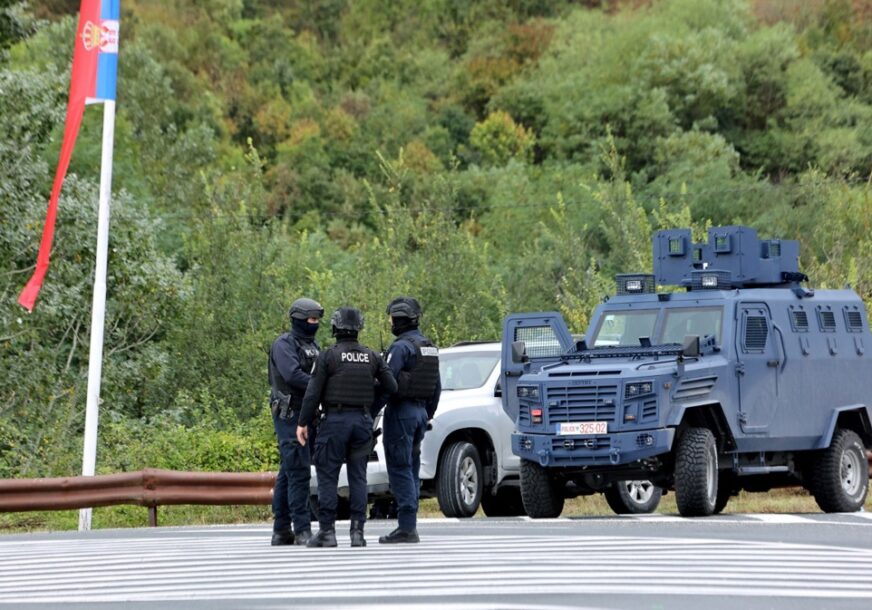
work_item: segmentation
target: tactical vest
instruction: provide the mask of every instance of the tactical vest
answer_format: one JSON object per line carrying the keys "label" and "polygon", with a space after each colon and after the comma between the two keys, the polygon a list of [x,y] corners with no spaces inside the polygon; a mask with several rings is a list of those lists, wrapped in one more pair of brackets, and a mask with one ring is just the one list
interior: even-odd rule
{"label": "tactical vest", "polygon": [[434,394],[439,378],[439,368],[438,349],[427,339],[404,338],[414,346],[416,355],[416,363],[414,367],[400,372],[397,379],[399,389],[396,395],[401,398],[420,399],[430,399]]}
{"label": "tactical vest", "polygon": [[330,348],[331,356],[328,366],[328,377],[323,394],[322,402],[327,405],[339,405],[369,407],[374,401],[374,381],[377,368],[376,355],[372,350],[356,342],[341,342]]}
{"label": "tactical vest", "polygon": [[319,354],[319,350],[314,341],[305,342],[292,335],[290,336],[296,346],[301,368],[304,372],[311,374],[313,366]]}
{"label": "tactical vest", "polygon": [[[319,350],[314,341],[304,342],[291,333],[284,333],[281,338],[289,341],[295,349],[299,362],[301,370],[310,374],[314,364],[319,354]],[[302,401],[303,393],[295,393],[292,389],[275,371],[271,351],[268,360],[268,377],[272,392],[273,398],[281,398],[286,395],[291,397],[292,406],[298,406]]]}

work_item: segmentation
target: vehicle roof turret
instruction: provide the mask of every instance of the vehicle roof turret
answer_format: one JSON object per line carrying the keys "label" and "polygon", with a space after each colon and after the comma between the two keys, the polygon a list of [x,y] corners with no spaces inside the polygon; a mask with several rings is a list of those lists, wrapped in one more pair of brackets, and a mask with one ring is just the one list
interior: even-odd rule
{"label": "vehicle roof turret", "polygon": [[[653,237],[654,275],[657,284],[683,286],[693,289],[708,288],[727,288],[792,286],[806,277],[799,272],[799,242],[795,240],[760,240],[755,229],[743,226],[710,227],[707,243],[693,243],[690,229],[674,229],[658,231]],[[707,286],[702,284],[705,276],[717,276],[717,285],[712,279]]]}
{"label": "vehicle roof turret", "polygon": [[617,276],[618,294],[653,293],[658,284],[684,287],[690,290],[718,290],[757,287],[784,287],[798,289],[798,283],[809,279],[799,271],[799,242],[795,240],[760,239],[755,229],[743,226],[727,226],[709,228],[707,242],[693,243],[691,229],[671,229],[658,231],[653,238],[653,274],[621,274]]}

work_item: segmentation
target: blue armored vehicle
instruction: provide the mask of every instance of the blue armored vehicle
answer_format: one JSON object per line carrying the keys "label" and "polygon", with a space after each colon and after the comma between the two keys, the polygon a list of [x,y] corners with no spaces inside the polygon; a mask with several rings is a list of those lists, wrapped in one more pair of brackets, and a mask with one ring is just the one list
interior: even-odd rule
{"label": "blue armored vehicle", "polygon": [[[811,290],[802,285],[807,279],[798,269],[799,243],[791,240],[761,240],[752,228],[732,226],[709,229],[706,243],[694,243],[689,229],[659,231],[654,237],[654,273],[618,275],[617,294],[596,308],[584,338],[575,342],[561,316],[553,312],[513,314],[505,319],[502,349],[503,407],[516,424],[511,448],[521,459],[521,490],[525,511],[534,518],[559,516],[566,497],[600,490],[617,481],[649,480],[666,489],[674,489],[679,512],[686,517],[718,514],[738,490],[765,491],[773,487],[799,485],[809,489],[824,512],[859,511],[866,499],[869,478],[865,450],[872,445],[872,355],[872,338],[863,302],[853,290]],[[656,287],[678,287],[669,292],[658,292]]]}

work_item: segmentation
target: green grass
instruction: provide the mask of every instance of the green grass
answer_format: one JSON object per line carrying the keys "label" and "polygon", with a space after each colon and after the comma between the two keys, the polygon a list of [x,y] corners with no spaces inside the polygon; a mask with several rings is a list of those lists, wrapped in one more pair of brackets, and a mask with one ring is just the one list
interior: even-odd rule
{"label": "green grass", "polygon": [[[272,520],[269,506],[186,506],[158,507],[158,525],[169,526],[257,523],[268,523]],[[731,499],[723,513],[821,513],[814,500],[805,490],[800,488],[776,489],[766,493],[753,493],[743,492]],[[78,524],[78,510],[61,511],[42,511],[0,514],[0,534],[12,533],[77,530]],[[148,525],[148,512],[146,508],[135,506],[113,506],[94,509],[92,517],[92,529],[142,527]],[[590,496],[567,500],[562,516],[608,516],[613,514],[600,493]],[[425,499],[420,502],[419,517],[424,518],[442,518],[436,499]],[[674,492],[663,497],[657,512],[663,514],[677,514]],[[872,494],[863,508],[872,513]],[[475,517],[484,517],[483,511],[479,510]]]}

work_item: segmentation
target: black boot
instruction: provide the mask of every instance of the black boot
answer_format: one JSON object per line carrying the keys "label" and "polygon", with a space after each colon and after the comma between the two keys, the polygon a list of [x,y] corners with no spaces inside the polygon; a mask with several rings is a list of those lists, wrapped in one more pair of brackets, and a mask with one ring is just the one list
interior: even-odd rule
{"label": "black boot", "polygon": [[353,520],[351,522],[350,531],[351,547],[366,547],[366,542],[363,530],[365,522]]}
{"label": "black boot", "polygon": [[386,535],[379,538],[379,543],[419,543],[419,537],[416,530],[403,530],[398,528]]}
{"label": "black boot", "polygon": [[294,544],[297,545],[306,546],[309,541],[312,537],[311,529],[307,529],[296,533],[295,538]]}
{"label": "black boot", "polygon": [[271,543],[272,546],[292,545],[295,541],[295,537],[293,531],[290,529],[284,530],[274,531],[272,536]]}
{"label": "black boot", "polygon": [[332,526],[328,529],[321,527],[315,536],[311,537],[306,546],[310,548],[321,547],[337,547],[337,541],[335,535],[335,530]]}

